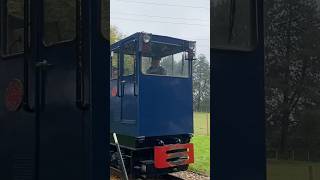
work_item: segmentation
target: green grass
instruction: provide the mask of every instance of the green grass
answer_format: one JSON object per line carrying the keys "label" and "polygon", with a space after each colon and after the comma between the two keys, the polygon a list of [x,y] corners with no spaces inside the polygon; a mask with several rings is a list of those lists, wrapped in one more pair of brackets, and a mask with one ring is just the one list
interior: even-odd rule
{"label": "green grass", "polygon": [[[267,167],[267,180],[319,180],[320,178],[320,163],[316,163],[300,161],[286,161],[272,160],[268,160]],[[310,177],[309,169],[310,165],[312,168],[312,172],[313,170],[312,176],[314,177]]]}
{"label": "green grass", "polygon": [[190,165],[189,170],[199,173],[209,175],[210,173],[210,136],[194,136],[192,140],[193,145],[194,143],[195,162],[194,164]]}
{"label": "green grass", "polygon": [[194,113],[194,134],[197,135],[210,135],[210,115],[209,113],[195,112]]}
{"label": "green grass", "polygon": [[210,113],[194,112],[194,136],[192,140],[192,142],[194,145],[195,163],[191,165],[190,164],[189,170],[198,173],[208,175],[210,175]]}

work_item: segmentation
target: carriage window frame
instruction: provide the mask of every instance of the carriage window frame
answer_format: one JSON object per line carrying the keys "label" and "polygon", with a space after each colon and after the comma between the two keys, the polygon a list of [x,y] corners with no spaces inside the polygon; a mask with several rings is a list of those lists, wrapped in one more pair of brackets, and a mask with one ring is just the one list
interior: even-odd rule
{"label": "carriage window frame", "polygon": [[[23,5],[22,14],[23,19],[22,22],[22,31],[23,38],[22,41],[22,49],[14,52],[5,52],[5,49],[3,48],[8,48],[9,44],[5,40],[4,36],[6,36],[6,40],[8,41],[7,36],[8,38],[9,26],[8,19],[9,15],[9,11],[8,4],[10,0],[8,0],[6,1],[0,2],[0,5],[4,5],[2,6],[0,6],[0,57],[2,57],[4,61],[5,60],[8,58],[24,55],[24,31],[25,33],[24,20],[25,16],[24,15],[24,7]],[[21,3],[25,4],[25,1],[21,0]]]}
{"label": "carriage window frame", "polygon": [[50,47],[54,47],[63,44],[73,42],[77,39],[78,34],[77,33],[77,27],[76,23],[77,19],[77,5],[76,7],[77,0],[73,0],[74,2],[74,19],[75,25],[74,23],[73,29],[74,33],[72,33],[73,35],[73,37],[69,39],[61,40],[63,41],[58,41],[51,43],[47,43],[45,39],[46,35],[45,33],[46,29],[46,20],[45,22],[46,17],[45,6],[46,6],[45,1],[47,0],[44,0],[43,5],[43,10],[42,27],[43,31],[42,36],[42,43],[46,48]]}
{"label": "carriage window frame", "polygon": [[[109,56],[111,57],[110,60],[110,78],[111,82],[113,80],[118,80],[120,77],[120,48],[118,48],[120,47],[116,48],[112,50],[113,56]],[[113,77],[113,69],[112,71],[113,65],[112,66],[113,61],[114,51],[117,51],[117,53],[116,53],[118,58],[117,61],[117,76],[115,77]]]}
{"label": "carriage window frame", "polygon": [[[242,47],[238,45],[230,44],[232,45],[222,45],[224,46],[219,45],[215,45],[214,40],[214,36],[212,36],[211,41],[211,48],[215,50],[227,51],[244,52],[251,52],[255,51],[258,47],[259,43],[259,34],[260,30],[258,28],[258,5],[257,0],[250,0],[250,18],[247,20],[251,21],[250,26],[252,32],[250,33],[251,43],[249,47]],[[210,7],[211,5],[211,14],[214,14],[214,2],[211,2]],[[211,28],[215,28],[214,27],[213,17],[211,23]]]}

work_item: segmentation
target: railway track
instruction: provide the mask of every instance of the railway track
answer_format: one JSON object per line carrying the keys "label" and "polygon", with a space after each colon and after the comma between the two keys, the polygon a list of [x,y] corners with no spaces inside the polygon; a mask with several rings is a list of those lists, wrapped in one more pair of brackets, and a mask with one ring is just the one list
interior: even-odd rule
{"label": "railway track", "polygon": [[184,180],[182,178],[174,176],[175,175],[172,175],[168,174],[170,175],[165,175],[161,177],[161,180],[167,180],[165,179],[172,180]]}
{"label": "railway track", "polygon": [[[169,174],[167,175],[165,175],[157,177],[144,179],[145,180],[183,180],[182,178]],[[110,180],[124,180],[120,177],[122,177],[121,171],[120,173],[119,170],[112,168],[110,168],[110,173],[111,175]]]}

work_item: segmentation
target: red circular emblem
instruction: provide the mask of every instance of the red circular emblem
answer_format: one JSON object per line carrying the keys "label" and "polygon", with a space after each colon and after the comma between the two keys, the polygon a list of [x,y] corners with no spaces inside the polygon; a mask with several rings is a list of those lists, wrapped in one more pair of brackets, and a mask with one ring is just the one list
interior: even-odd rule
{"label": "red circular emblem", "polygon": [[23,87],[23,85],[21,81],[17,79],[13,79],[15,80],[10,81],[8,86],[7,87],[5,94],[5,105],[8,111],[17,111],[20,107],[22,103],[24,94]]}
{"label": "red circular emblem", "polygon": [[113,87],[111,93],[111,94],[113,97],[117,95],[117,88],[115,87]]}

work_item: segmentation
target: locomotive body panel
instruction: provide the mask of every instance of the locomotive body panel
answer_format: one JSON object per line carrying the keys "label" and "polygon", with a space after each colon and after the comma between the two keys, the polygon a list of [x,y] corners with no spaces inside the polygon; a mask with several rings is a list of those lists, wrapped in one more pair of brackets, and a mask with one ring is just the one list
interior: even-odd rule
{"label": "locomotive body panel", "polygon": [[192,82],[191,78],[187,78],[167,77],[143,75],[140,79],[140,99],[139,110],[140,116],[139,121],[140,125],[139,130],[139,136],[164,136],[171,135],[188,134],[193,133],[193,118],[192,95]]}
{"label": "locomotive body panel", "polygon": [[112,80],[110,84],[110,95],[111,93],[110,100],[111,108],[110,112],[111,116],[110,127],[111,133],[114,132],[125,135],[134,137],[138,136],[138,120],[137,122],[138,112],[137,110],[138,106],[138,97],[134,95],[134,85],[132,81],[132,76],[128,76],[130,77],[123,77],[122,80],[125,81],[123,93],[124,95],[120,97],[116,95],[112,95],[112,91],[117,88],[117,80]]}

